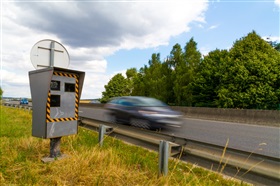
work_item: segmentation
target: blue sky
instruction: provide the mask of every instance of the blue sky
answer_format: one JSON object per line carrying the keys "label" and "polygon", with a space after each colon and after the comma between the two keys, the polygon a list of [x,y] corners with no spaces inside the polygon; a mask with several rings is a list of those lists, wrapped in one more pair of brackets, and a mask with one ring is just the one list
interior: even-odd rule
{"label": "blue sky", "polygon": [[278,42],[280,37],[279,22],[280,12],[279,14],[279,9],[273,1],[224,1],[216,2],[210,3],[205,15],[206,24],[191,24],[192,26],[190,32],[183,33],[177,36],[171,37],[167,46],[161,46],[156,48],[140,50],[141,49],[125,50],[120,50],[117,54],[107,57],[108,65],[108,70],[112,72],[116,70],[120,71],[124,68],[130,68],[134,67],[138,69],[148,64],[148,60],[151,59],[152,53],[160,53],[162,60],[167,57],[175,44],[180,43],[182,49],[192,36],[196,42],[199,49],[203,54],[207,54],[210,51],[217,49],[229,49],[235,41],[245,36],[254,29],[260,36],[267,36],[278,37]]}
{"label": "blue sky", "polygon": [[119,1],[47,1],[3,1],[1,3],[1,86],[4,91],[4,96],[10,97],[31,97],[29,85],[28,72],[34,70],[30,60],[30,52],[33,45],[37,42],[44,39],[52,39],[63,44],[70,54],[70,69],[83,71],[87,72],[82,95],[82,99],[92,98],[101,98],[104,87],[113,76],[118,73],[124,73],[128,69],[134,67],[138,69],[147,64],[153,53],[160,53],[162,60],[168,56],[174,45],[178,43],[183,47],[193,37],[197,44],[198,49],[204,55],[215,49],[230,49],[234,42],[254,30],[264,39],[269,37],[280,42],[279,24],[280,10],[280,0],[260,1],[186,1],[175,0]]}

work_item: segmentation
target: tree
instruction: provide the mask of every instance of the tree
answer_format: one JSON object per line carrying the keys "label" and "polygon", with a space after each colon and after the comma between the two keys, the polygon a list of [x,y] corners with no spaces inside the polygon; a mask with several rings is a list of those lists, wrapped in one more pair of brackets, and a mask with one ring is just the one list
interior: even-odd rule
{"label": "tree", "polygon": [[109,81],[107,85],[104,86],[105,90],[106,91],[102,92],[103,97],[102,95],[101,101],[102,103],[107,102],[110,98],[115,97],[124,96],[128,96],[130,91],[129,89],[129,85],[127,80],[125,79],[121,73],[118,73]]}
{"label": "tree", "polygon": [[0,88],[0,100],[2,100],[3,91],[1,87]]}
{"label": "tree", "polygon": [[145,84],[145,67],[142,67],[133,79],[133,87],[131,95],[134,96],[147,96],[147,92]]}
{"label": "tree", "polygon": [[160,54],[158,53],[154,53],[154,55],[153,53],[150,61],[149,59],[149,66],[150,67],[146,68],[145,75],[145,80],[147,88],[148,96],[151,97],[153,97],[162,100],[163,98],[162,94],[165,91],[163,85],[165,84],[162,72],[161,73],[162,65],[160,59]]}
{"label": "tree", "polygon": [[127,70],[126,73],[128,86],[129,94],[130,95],[132,94],[134,87],[134,80],[137,76],[137,69],[135,68],[131,68]]}
{"label": "tree", "polygon": [[136,76],[134,76],[133,85],[133,90],[131,95],[135,95],[152,97],[165,101],[165,97],[164,96],[166,91],[167,91],[165,87],[165,78],[162,72],[162,64],[160,60],[160,55],[159,53],[155,53],[153,54],[152,54],[151,58],[148,62],[149,66],[146,65],[140,69],[139,74],[138,72]]}
{"label": "tree", "polygon": [[157,53],[152,54],[151,58],[148,63],[150,65],[146,65],[139,70],[138,74],[137,71],[135,76],[135,71],[131,74],[134,74],[133,79],[133,89],[131,95],[145,96],[152,97],[159,99],[165,102],[171,100],[170,96],[173,92],[169,90],[172,90],[173,86],[172,87],[173,84],[170,85],[171,81],[171,68],[170,70],[167,63],[161,63],[160,59],[160,55],[159,53]]}
{"label": "tree", "polygon": [[174,86],[173,88],[174,96],[175,97],[174,101],[176,105],[181,105],[183,100],[182,95],[183,90],[182,88],[184,84],[184,77],[186,69],[186,65],[183,60],[183,54],[181,46],[179,44],[175,44],[173,47],[173,48],[168,59],[168,65],[169,63],[171,70],[172,68],[172,78]]}
{"label": "tree", "polygon": [[275,49],[279,52],[280,52],[280,43],[279,43],[276,41],[274,41],[270,40],[269,36],[267,39],[267,43],[269,44]]}
{"label": "tree", "polygon": [[163,81],[162,87],[164,91],[161,93],[162,101],[163,101],[170,104],[174,104],[174,102],[175,98],[173,89],[174,85],[173,74],[172,76],[173,71],[171,67],[171,65],[169,59],[166,59],[162,64],[161,68],[162,78],[162,83]]}
{"label": "tree", "polygon": [[126,79],[119,74],[118,77],[114,77],[105,87],[106,91],[103,94],[103,100],[108,100],[110,97],[126,95],[143,96],[155,97],[165,102],[177,105],[217,107],[228,108],[240,108],[277,109],[280,104],[280,53],[278,49],[279,44],[269,43],[261,39],[254,30],[246,36],[236,41],[230,50],[217,50],[212,51],[202,60],[201,54],[197,49],[197,44],[192,37],[186,44],[183,51],[179,44],[174,45],[170,54],[164,62],[160,62],[160,53],[153,54],[147,65],[145,65],[138,71],[134,68],[126,70]]}
{"label": "tree", "polygon": [[273,47],[275,49],[279,52],[280,52],[280,43],[275,43]]}
{"label": "tree", "polygon": [[233,46],[229,51],[230,59],[227,64],[225,72],[222,79],[222,85],[217,92],[219,98],[217,102],[219,107],[240,108],[248,108],[271,109],[275,108],[280,101],[280,88],[279,90],[280,82],[280,53],[272,47],[253,31],[246,36],[235,42]]}
{"label": "tree", "polygon": [[197,49],[197,44],[192,37],[186,44],[185,48],[184,49],[184,53],[182,53],[182,49],[181,48],[178,44],[174,46],[172,51],[171,56],[174,56],[174,88],[174,92],[177,106],[178,105],[184,105],[191,106],[193,102],[193,99],[191,87],[191,83],[193,82],[198,69],[198,67],[201,61],[201,54]]}
{"label": "tree", "polygon": [[135,68],[131,68],[127,70],[126,73],[127,79],[133,79],[137,74],[137,69]]}
{"label": "tree", "polygon": [[193,102],[193,99],[191,87],[192,82],[195,80],[201,60],[201,54],[197,48],[197,44],[192,37],[188,43],[187,43],[185,47],[184,58],[186,65],[187,63],[186,80],[186,87],[185,85],[183,94],[184,100],[188,106],[192,106]]}
{"label": "tree", "polygon": [[229,54],[227,50],[220,50],[216,49],[216,50],[209,52],[209,54],[204,58],[202,62],[199,66],[198,72],[191,86],[194,102],[194,106],[214,107],[218,106],[216,102],[218,98],[217,92],[220,88],[222,86],[222,82],[223,74],[224,74],[226,70],[225,66],[226,66],[227,61],[229,61]]}

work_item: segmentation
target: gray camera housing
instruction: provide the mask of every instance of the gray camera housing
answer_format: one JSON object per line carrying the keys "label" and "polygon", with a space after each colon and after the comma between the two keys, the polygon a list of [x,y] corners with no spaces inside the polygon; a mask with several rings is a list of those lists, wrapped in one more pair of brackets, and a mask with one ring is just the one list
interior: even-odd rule
{"label": "gray camera housing", "polygon": [[69,135],[78,134],[78,114],[80,97],[82,92],[83,82],[84,82],[85,72],[78,71],[55,67],[49,67],[43,69],[31,71],[29,73],[29,79],[31,92],[32,102],[32,136],[46,139],[51,138],[55,138]]}

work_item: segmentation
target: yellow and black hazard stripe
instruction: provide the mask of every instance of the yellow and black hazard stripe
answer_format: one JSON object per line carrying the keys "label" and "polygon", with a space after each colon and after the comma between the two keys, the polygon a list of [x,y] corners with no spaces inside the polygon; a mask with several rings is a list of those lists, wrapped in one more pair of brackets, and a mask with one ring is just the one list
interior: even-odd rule
{"label": "yellow and black hazard stripe", "polygon": [[76,78],[75,91],[75,118],[79,119],[78,118],[78,113],[79,99],[79,89],[78,78]]}
{"label": "yellow and black hazard stripe", "polygon": [[50,114],[50,110],[51,96],[50,90],[49,89],[47,101],[46,114],[46,122],[50,122],[51,119]]}
{"label": "yellow and black hazard stripe", "polygon": [[51,118],[50,113],[51,98],[51,94],[50,89],[48,93],[48,94],[46,114],[46,122],[56,122],[71,121],[78,120],[78,115],[79,91],[79,82],[78,77],[80,77],[76,74],[73,74],[61,72],[53,72],[53,75],[62,76],[73,78],[77,79],[76,80],[75,87],[75,117],[69,118]]}
{"label": "yellow and black hazard stripe", "polygon": [[46,122],[58,122],[73,121],[78,120],[78,118],[54,118],[56,119],[47,118]]}
{"label": "yellow and black hazard stripe", "polygon": [[62,76],[66,77],[75,78],[76,78],[77,80],[78,76],[77,74],[73,74],[61,72],[53,72],[53,75]]}

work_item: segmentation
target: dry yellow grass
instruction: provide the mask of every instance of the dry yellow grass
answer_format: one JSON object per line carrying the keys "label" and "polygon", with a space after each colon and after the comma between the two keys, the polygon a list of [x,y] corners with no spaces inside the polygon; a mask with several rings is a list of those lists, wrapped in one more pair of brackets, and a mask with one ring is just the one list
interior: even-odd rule
{"label": "dry yellow grass", "polygon": [[116,186],[138,186],[187,185],[245,185],[240,182],[234,180],[224,179],[222,175],[207,171],[193,165],[182,163],[177,159],[170,160],[169,167],[169,175],[158,178],[158,154],[136,146],[128,145],[119,140],[107,136],[101,149],[98,144],[98,137],[97,133],[83,128],[79,128],[79,134],[70,136],[63,137],[61,143],[61,152],[69,157],[49,163],[42,163],[41,159],[49,154],[49,140],[36,138],[31,136],[31,113],[23,110],[12,108],[1,107],[1,132],[0,140],[1,144],[0,153],[0,177],[1,185],[39,185],[37,186],[62,185],[72,186],[81,185],[90,186],[94,185],[109,186],[113,185]]}

